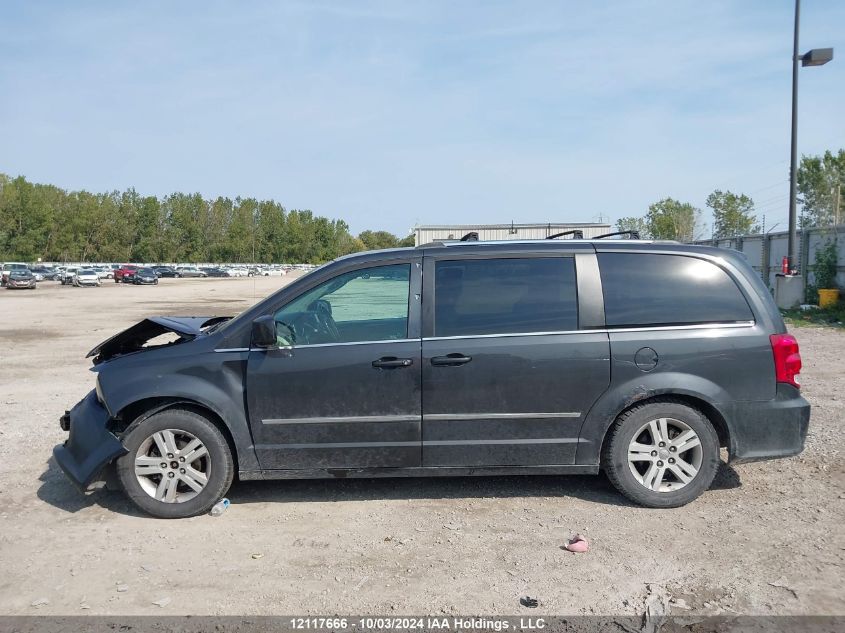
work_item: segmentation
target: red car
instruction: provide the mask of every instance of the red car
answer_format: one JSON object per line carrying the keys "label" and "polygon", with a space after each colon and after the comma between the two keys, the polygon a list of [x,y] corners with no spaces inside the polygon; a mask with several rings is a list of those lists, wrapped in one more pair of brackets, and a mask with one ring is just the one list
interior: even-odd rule
{"label": "red car", "polygon": [[119,268],[114,271],[114,279],[115,283],[119,283],[122,281],[125,283],[130,283],[134,282],[135,274],[140,268],[140,266],[128,264],[124,264]]}

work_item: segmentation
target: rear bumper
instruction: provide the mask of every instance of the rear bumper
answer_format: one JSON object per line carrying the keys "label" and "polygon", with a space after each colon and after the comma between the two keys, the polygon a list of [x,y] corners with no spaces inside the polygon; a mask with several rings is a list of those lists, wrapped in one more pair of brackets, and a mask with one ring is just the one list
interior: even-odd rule
{"label": "rear bumper", "polygon": [[758,402],[734,403],[732,414],[728,420],[730,435],[730,463],[745,463],[794,456],[803,451],[809,426],[810,404],[801,396],[799,391],[790,385],[778,384],[776,398],[770,401]]}
{"label": "rear bumper", "polygon": [[61,445],[56,446],[53,450],[55,460],[67,477],[82,490],[87,489],[98,477],[105,466],[111,461],[127,452],[117,437],[108,430],[107,424],[110,417],[108,412],[98,401],[93,390],[60,419],[60,425],[63,430],[69,430],[69,438]]}

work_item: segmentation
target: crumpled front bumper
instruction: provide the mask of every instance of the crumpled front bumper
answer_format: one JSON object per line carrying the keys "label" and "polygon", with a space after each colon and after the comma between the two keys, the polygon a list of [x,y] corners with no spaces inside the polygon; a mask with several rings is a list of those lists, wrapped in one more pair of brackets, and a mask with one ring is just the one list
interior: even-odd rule
{"label": "crumpled front bumper", "polygon": [[114,459],[127,453],[120,440],[106,428],[110,417],[108,412],[98,400],[95,391],[93,390],[60,419],[60,424],[63,430],[69,431],[69,438],[61,445],[56,446],[53,450],[54,458],[62,470],[72,482],[84,491],[96,480],[105,466]]}

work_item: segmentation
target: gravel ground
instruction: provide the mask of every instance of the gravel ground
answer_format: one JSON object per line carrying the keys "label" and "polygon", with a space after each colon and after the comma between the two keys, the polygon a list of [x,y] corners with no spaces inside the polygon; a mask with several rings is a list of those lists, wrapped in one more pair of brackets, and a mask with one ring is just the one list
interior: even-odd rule
{"label": "gravel ground", "polygon": [[[668,605],[672,613],[743,614],[845,614],[845,559],[843,441],[845,331],[806,327],[794,330],[802,344],[804,393],[814,406],[806,452],[797,458],[722,469],[712,489],[692,505],[668,511],[632,507],[601,477],[530,477],[266,482],[236,483],[229,494],[233,506],[222,516],[164,522],[139,515],[118,493],[101,490],[85,496],[76,491],[51,461],[51,448],[64,439],[57,418],[94,385],[84,354],[98,342],[149,314],[234,314],[288,281],[284,278],[163,281],[157,288],[107,284],[97,289],[79,289],[46,282],[36,291],[0,291],[0,358],[3,374],[0,401],[0,562],[0,614],[154,614],[470,614],[641,614],[647,604]],[[572,554],[561,548],[576,532],[589,537],[592,547],[587,554]],[[527,594],[540,600],[537,610],[519,607],[519,597]]]}

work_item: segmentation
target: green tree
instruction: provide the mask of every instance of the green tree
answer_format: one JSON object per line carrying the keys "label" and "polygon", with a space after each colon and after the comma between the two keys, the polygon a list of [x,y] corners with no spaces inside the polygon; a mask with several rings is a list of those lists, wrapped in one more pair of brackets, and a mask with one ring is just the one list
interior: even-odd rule
{"label": "green tree", "polygon": [[[802,225],[809,227],[822,227],[845,221],[845,208],[842,201],[845,196],[845,149],[841,149],[835,154],[828,150],[821,156],[803,156],[798,169],[797,177],[798,191],[803,209]],[[839,218],[835,217],[838,210]]]}
{"label": "green tree", "polygon": [[705,204],[712,209],[714,220],[713,234],[716,238],[733,237],[759,231],[759,226],[756,221],[756,217],[753,213],[754,209],[754,204],[752,199],[744,194],[735,194],[729,191],[724,192],[718,189],[709,195]]}
{"label": "green tree", "polygon": [[625,217],[617,219],[616,228],[619,231],[637,231],[642,239],[648,239],[651,237],[649,231],[648,225],[645,218],[631,217]]}
{"label": "green tree", "polygon": [[696,239],[699,235],[701,226],[700,221],[701,211],[689,203],[683,203],[668,197],[649,206],[645,219],[649,236],[654,239],[673,240],[688,242]]}
{"label": "green tree", "polygon": [[377,231],[365,230],[359,234],[358,238],[363,242],[367,249],[372,250],[395,248],[398,246],[399,241],[396,236],[386,231]]}

